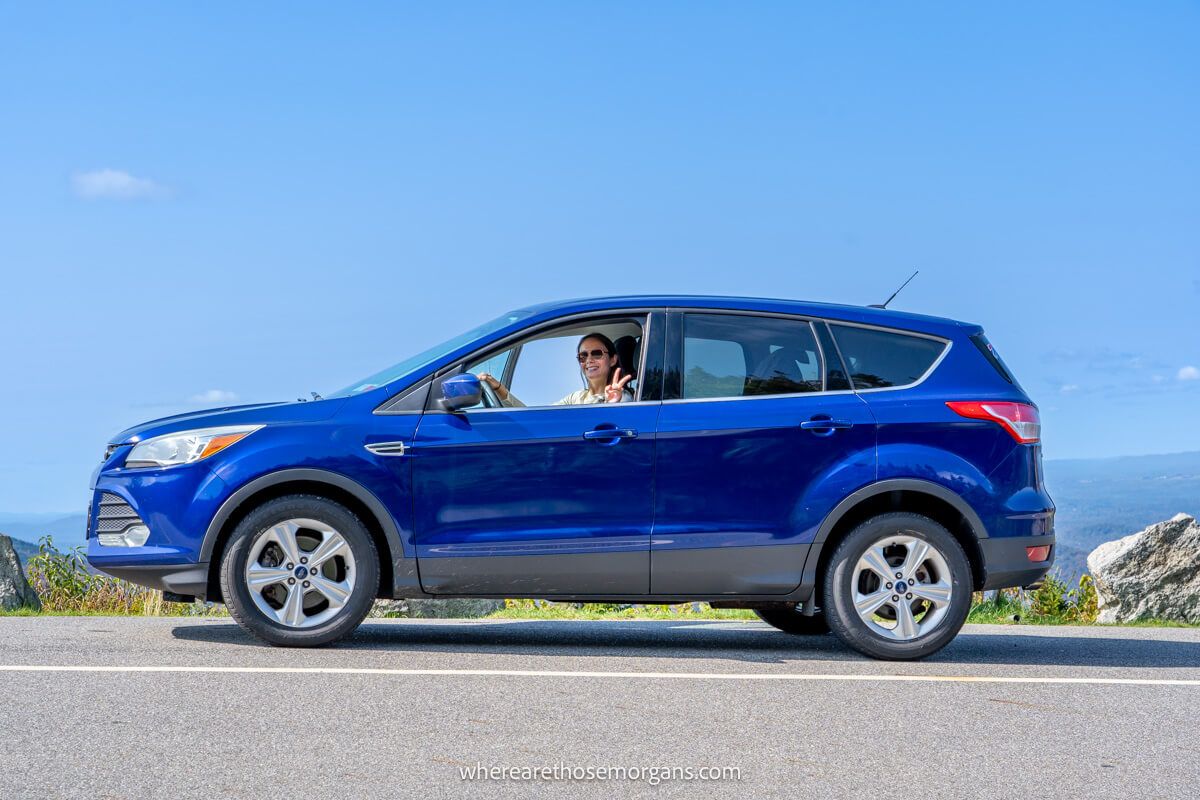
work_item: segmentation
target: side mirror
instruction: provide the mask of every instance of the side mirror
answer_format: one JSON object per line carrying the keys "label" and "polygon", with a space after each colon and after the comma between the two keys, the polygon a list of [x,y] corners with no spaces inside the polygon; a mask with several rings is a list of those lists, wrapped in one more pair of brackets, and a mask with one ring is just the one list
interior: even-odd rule
{"label": "side mirror", "polygon": [[476,375],[467,373],[450,377],[442,382],[442,396],[438,402],[442,409],[449,412],[456,412],[481,402],[482,392],[480,381]]}

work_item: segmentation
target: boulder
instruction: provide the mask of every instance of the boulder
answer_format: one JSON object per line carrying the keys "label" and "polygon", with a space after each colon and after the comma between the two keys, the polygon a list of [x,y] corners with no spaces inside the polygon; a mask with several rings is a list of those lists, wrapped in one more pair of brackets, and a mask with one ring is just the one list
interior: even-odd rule
{"label": "boulder", "polygon": [[1200,624],[1200,526],[1192,515],[1178,514],[1170,520],[1152,525],[1140,532],[1101,545],[1088,555],[1087,564],[1094,579],[1099,601],[1099,623],[1128,622],[1151,618]]}
{"label": "boulder", "polygon": [[0,609],[9,610],[25,607],[40,611],[41,605],[38,596],[25,577],[20,560],[13,546],[12,541],[8,536],[0,534]]}
{"label": "boulder", "polygon": [[458,598],[441,600],[419,599],[377,600],[369,616],[374,617],[443,618],[477,618],[486,616],[504,607],[504,600]]}

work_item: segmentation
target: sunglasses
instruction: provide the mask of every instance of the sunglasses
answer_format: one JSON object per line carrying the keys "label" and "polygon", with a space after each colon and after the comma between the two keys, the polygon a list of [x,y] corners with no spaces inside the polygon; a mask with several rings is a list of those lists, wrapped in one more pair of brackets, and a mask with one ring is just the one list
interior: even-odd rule
{"label": "sunglasses", "polygon": [[586,362],[589,358],[598,360],[610,355],[606,350],[595,349],[595,350],[577,352],[577,359],[581,364]]}

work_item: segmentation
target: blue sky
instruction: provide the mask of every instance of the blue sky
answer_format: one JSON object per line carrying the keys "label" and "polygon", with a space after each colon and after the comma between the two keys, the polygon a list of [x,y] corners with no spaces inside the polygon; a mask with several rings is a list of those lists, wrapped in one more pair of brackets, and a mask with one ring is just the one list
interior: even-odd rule
{"label": "blue sky", "polygon": [[507,309],[549,299],[609,293],[667,292],[766,295],[862,304],[882,301],[914,268],[922,270],[894,307],[980,322],[1042,409],[1049,458],[1200,450],[1200,7],[1193,3],[978,4],[618,3],[594,4],[286,4],[10,5],[0,12],[0,264],[3,274],[0,511],[78,511],[105,439],[130,423],[232,399],[248,403],[332,390]]}

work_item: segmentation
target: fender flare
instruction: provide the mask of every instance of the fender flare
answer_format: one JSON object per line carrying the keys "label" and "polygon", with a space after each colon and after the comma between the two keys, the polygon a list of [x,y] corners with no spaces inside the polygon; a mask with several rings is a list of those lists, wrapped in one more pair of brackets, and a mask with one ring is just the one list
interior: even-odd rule
{"label": "fender flare", "polygon": [[880,481],[864,487],[848,495],[827,515],[819,527],[805,561],[801,585],[815,590],[817,579],[816,571],[826,540],[835,527],[851,509],[870,498],[895,491],[907,491],[927,494],[945,502],[961,514],[967,521],[977,539],[989,538],[986,527],[978,515],[961,496],[945,486],[927,480],[908,478],[899,478]]}
{"label": "fender flare", "polygon": [[[357,482],[341,474],[321,469],[295,468],[276,471],[261,476],[241,486],[223,502],[207,527],[201,547],[200,562],[210,562],[220,533],[230,518],[247,499],[262,490],[288,482],[301,481],[326,484],[342,490],[359,500],[375,517],[381,527],[390,552],[380,556],[390,559],[393,569],[393,596],[414,596],[410,593],[416,590],[416,596],[422,596],[415,559],[405,558],[399,531],[391,514],[379,499],[369,490]],[[406,589],[404,594],[396,593]]]}

